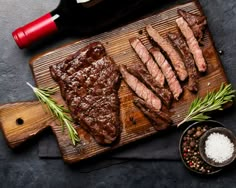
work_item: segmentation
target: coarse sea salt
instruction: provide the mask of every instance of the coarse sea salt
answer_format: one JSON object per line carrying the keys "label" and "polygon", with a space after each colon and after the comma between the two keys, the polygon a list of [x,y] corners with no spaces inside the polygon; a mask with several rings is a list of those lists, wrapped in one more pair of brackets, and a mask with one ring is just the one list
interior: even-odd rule
{"label": "coarse sea salt", "polygon": [[224,135],[219,133],[213,133],[208,136],[206,141],[205,144],[205,152],[206,156],[214,161],[214,162],[221,163],[231,158],[233,154],[234,150],[234,145],[227,136]]}

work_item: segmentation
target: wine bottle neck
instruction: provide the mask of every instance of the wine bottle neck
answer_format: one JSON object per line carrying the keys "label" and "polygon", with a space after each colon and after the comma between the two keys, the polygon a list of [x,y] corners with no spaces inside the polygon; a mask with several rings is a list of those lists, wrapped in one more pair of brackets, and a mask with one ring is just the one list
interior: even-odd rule
{"label": "wine bottle neck", "polygon": [[59,15],[56,14],[52,16],[50,13],[48,13],[43,16],[26,25],[15,30],[12,34],[14,38],[14,39],[19,47],[20,48],[25,48],[27,47],[34,42],[38,40],[54,33],[58,31],[58,28],[55,22],[54,21]]}

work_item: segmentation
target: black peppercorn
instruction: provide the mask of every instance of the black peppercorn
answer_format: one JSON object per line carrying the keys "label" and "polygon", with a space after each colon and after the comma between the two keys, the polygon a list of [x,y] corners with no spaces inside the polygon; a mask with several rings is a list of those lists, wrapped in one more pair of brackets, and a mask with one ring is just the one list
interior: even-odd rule
{"label": "black peppercorn", "polygon": [[209,129],[211,128],[206,125],[201,126],[195,127],[189,129],[183,137],[182,148],[183,153],[182,154],[184,160],[189,167],[190,168],[201,173],[210,173],[214,171],[215,170],[217,170],[213,167],[204,162],[201,157],[199,151],[199,140],[203,133]]}
{"label": "black peppercorn", "polygon": [[138,32],[141,36],[143,34],[143,30],[139,30]]}

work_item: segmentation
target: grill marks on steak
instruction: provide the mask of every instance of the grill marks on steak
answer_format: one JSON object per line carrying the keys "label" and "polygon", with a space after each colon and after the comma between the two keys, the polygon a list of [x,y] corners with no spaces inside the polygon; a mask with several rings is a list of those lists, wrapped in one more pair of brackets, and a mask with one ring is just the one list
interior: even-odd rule
{"label": "grill marks on steak", "polygon": [[82,49],[65,60],[57,64],[50,67],[50,71],[53,79],[59,83],[62,93],[63,98],[65,99],[73,119],[77,123],[78,123],[93,136],[96,142],[100,144],[111,144],[120,136],[119,103],[118,92],[120,80],[120,74],[118,68],[110,57],[106,56],[105,49],[101,43],[97,42],[98,43],[93,43]]}
{"label": "grill marks on steak", "polygon": [[161,53],[159,49],[153,47],[149,50],[158,64],[161,68],[161,69],[164,74],[170,89],[175,99],[178,100],[180,96],[183,91],[180,84],[175,75],[174,70],[173,72],[172,68],[168,62],[165,58],[163,54]]}
{"label": "grill marks on steak", "polygon": [[159,34],[157,30],[154,29],[151,25],[147,25],[146,28],[146,30],[149,36],[165,51],[170,59],[173,66],[176,71],[176,72],[178,76],[181,81],[184,81],[188,76],[184,63],[179,55],[171,44]]}
{"label": "grill marks on steak", "polygon": [[203,37],[203,32],[207,23],[206,18],[205,16],[195,15],[197,14],[192,14],[183,10],[179,9],[177,10],[179,11],[177,11],[179,15],[183,17],[188,24],[192,30],[194,34],[194,35],[199,42],[201,42],[201,41]]}
{"label": "grill marks on steak", "polygon": [[147,69],[149,72],[153,77],[159,85],[159,87],[163,87],[164,85],[165,80],[164,76],[158,66],[154,61],[153,59],[146,48],[138,38],[134,37],[134,38],[129,39],[129,41],[134,50],[140,58],[142,62],[146,65]]}
{"label": "grill marks on steak", "polygon": [[197,39],[196,39],[192,30],[188,25],[186,21],[185,21],[183,17],[179,17],[181,18],[176,19],[176,22],[178,26],[186,40],[189,48],[191,52],[193,55],[197,67],[200,72],[205,72],[207,68],[207,66],[204,58],[203,53],[198,43]]}
{"label": "grill marks on steak", "polygon": [[134,76],[128,72],[126,66],[122,65],[120,67],[120,71],[122,75],[122,76],[127,84],[137,95],[138,96],[144,100],[145,100],[147,104],[148,104],[154,108],[158,111],[160,110],[162,106],[161,101],[154,93],[150,90],[141,82]]}
{"label": "grill marks on steak", "polygon": [[99,42],[95,42],[79,50],[75,53],[67,57],[66,59],[59,63],[51,66],[50,69],[52,78],[56,81],[63,80],[65,80],[66,75],[70,75],[74,73],[78,70],[84,67],[89,66],[90,63],[99,59],[106,55],[105,49],[103,45]]}
{"label": "grill marks on steak", "polygon": [[168,128],[172,123],[172,121],[169,116],[169,115],[161,111],[159,111],[155,109],[151,106],[148,104],[143,100],[135,96],[134,103],[144,114],[151,122],[155,129],[159,131],[160,130],[164,130]]}
{"label": "grill marks on steak", "polygon": [[187,69],[189,77],[188,82],[188,88],[190,91],[197,92],[198,90],[198,76],[197,69],[196,69],[194,60],[190,51],[187,45],[187,44],[184,39],[180,34],[174,33],[168,33],[168,36],[171,41],[172,41],[173,45],[177,47],[182,55],[182,57],[185,63],[185,65]]}
{"label": "grill marks on steak", "polygon": [[164,104],[165,105],[169,108],[170,105],[172,100],[172,95],[170,91],[168,89],[164,88],[160,88],[158,83],[153,78],[149,73],[143,64],[139,62],[136,62],[133,67],[128,68],[128,71],[136,77],[142,82],[150,89],[159,97]]}
{"label": "grill marks on steak", "polygon": [[[90,80],[86,82],[87,86],[87,94],[77,105],[78,109],[79,110],[75,109],[76,117],[80,117],[77,119],[85,123],[85,125],[91,125],[85,127],[88,127],[90,133],[92,132],[96,141],[102,144],[108,144],[112,143],[116,139],[120,132],[119,125],[120,127],[119,116],[119,107],[118,88],[118,84],[119,74],[117,68],[110,67],[111,59],[105,57],[95,62],[96,69],[98,72],[98,77],[94,77]],[[95,75],[88,70],[87,74],[90,74]],[[84,113],[80,113],[81,110]],[[96,81],[93,83],[94,79]]]}

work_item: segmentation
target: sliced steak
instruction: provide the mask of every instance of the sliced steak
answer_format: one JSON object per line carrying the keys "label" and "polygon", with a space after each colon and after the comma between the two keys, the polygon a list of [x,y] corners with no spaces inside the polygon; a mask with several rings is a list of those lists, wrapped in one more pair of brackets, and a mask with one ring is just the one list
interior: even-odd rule
{"label": "sliced steak", "polygon": [[137,97],[134,99],[134,103],[144,114],[151,122],[155,129],[159,131],[160,130],[164,130],[168,128],[172,123],[172,121],[168,114],[165,113],[161,111],[158,111],[148,104],[143,100]]}
{"label": "sliced steak", "polygon": [[178,76],[181,81],[184,81],[188,76],[184,63],[179,55],[171,44],[159,34],[157,30],[154,29],[151,25],[147,25],[146,27],[146,31],[147,31],[149,36],[165,51],[170,59],[173,66]]}
{"label": "sliced steak", "polygon": [[206,62],[204,58],[203,53],[196,38],[195,37],[193,32],[190,27],[189,27],[187,23],[183,18],[184,17],[179,17],[181,18],[176,19],[176,22],[178,26],[186,40],[189,48],[191,52],[192,53],[197,67],[200,72],[204,72],[208,69],[207,68]]}
{"label": "sliced steak", "polygon": [[171,91],[175,99],[178,100],[180,96],[183,91],[180,84],[175,75],[174,70],[173,72],[172,68],[168,62],[165,58],[163,54],[161,53],[159,49],[153,47],[149,50],[151,54],[152,54],[154,58],[161,68],[163,72],[168,84]]}
{"label": "sliced steak", "polygon": [[193,92],[197,92],[198,90],[198,76],[197,69],[196,69],[194,60],[185,40],[180,34],[176,33],[168,33],[168,36],[171,41],[172,41],[173,45],[177,47],[182,55],[182,57],[185,63],[185,65],[187,69],[189,77],[188,82],[188,89]]}
{"label": "sliced steak", "polygon": [[135,62],[133,67],[128,68],[128,71],[135,76],[141,81],[150,89],[152,89],[154,92],[169,109],[172,99],[172,95],[171,93],[168,89],[164,88],[160,88],[158,83],[153,78],[149,73],[143,64],[139,62]]}
{"label": "sliced steak", "polygon": [[161,101],[156,95],[141,82],[134,76],[128,72],[126,66],[122,65],[121,67],[120,65],[120,71],[125,81],[130,88],[141,98],[147,102],[145,103],[147,103],[158,111],[160,110],[162,106]]}
{"label": "sliced steak", "polygon": [[194,35],[199,42],[201,42],[201,41],[203,37],[203,33],[207,23],[206,17],[204,16],[202,16],[186,12],[186,11],[179,9],[177,10],[179,11],[177,11],[179,15],[183,17],[188,24],[192,30],[194,34]]}
{"label": "sliced steak", "polygon": [[80,50],[76,53],[65,60],[57,64],[50,67],[51,76],[59,83],[63,98],[65,99],[73,119],[77,123],[78,123],[93,136],[96,142],[100,144],[111,144],[119,137],[121,130],[120,131],[119,104],[118,91],[120,83],[120,75],[119,70],[111,58],[105,55],[105,50],[101,43],[92,43],[92,44]]}
{"label": "sliced steak", "polygon": [[134,37],[135,38],[131,38],[129,41],[134,50],[140,58],[142,62],[146,65],[147,69],[149,72],[153,77],[159,85],[161,87],[163,87],[165,80],[164,76],[161,71],[157,64],[156,64],[146,48],[138,38]]}

